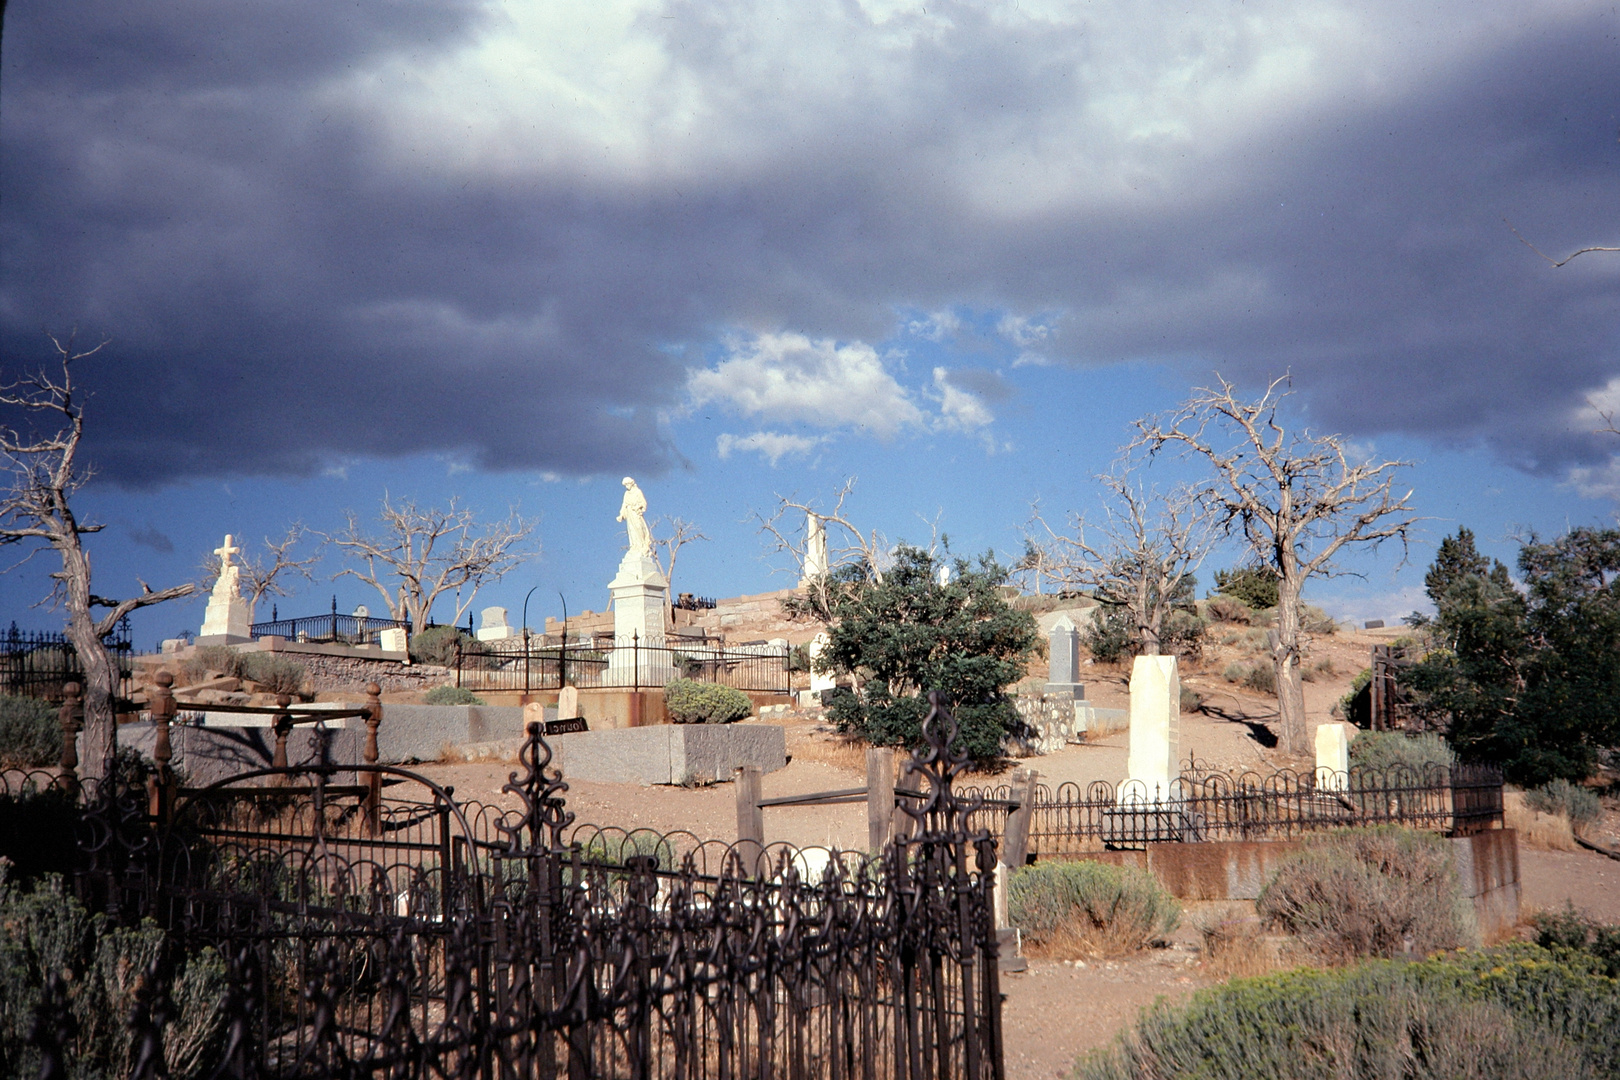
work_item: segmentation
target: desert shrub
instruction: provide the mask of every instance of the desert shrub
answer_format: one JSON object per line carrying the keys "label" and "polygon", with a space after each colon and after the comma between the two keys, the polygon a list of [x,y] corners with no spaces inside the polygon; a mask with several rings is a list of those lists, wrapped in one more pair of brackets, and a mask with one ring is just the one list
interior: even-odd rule
{"label": "desert shrub", "polygon": [[485,645],[455,626],[432,626],[412,636],[408,644],[408,652],[413,662],[449,667],[454,665],[457,646],[459,642],[463,657],[482,655],[488,651]]}
{"label": "desert shrub", "polygon": [[196,648],[179,666],[178,675],[179,685],[188,685],[204,680],[210,672],[217,672],[226,677],[242,677],[243,654],[227,646],[210,645]]}
{"label": "desert shrub", "polygon": [[1337,674],[1337,670],[1336,666],[1331,658],[1324,658],[1311,669],[1316,672],[1318,676],[1330,678]]}
{"label": "desert shrub", "polygon": [[1209,599],[1205,606],[1208,616],[1215,621],[1231,623],[1247,623],[1252,610],[1241,600],[1231,596],[1217,595]]}
{"label": "desert shrub", "polygon": [[259,684],[269,693],[295,695],[302,690],[307,679],[307,670],[303,664],[289,657],[268,652],[242,654],[240,668],[241,677]]}
{"label": "desert shrub", "polygon": [[0,695],[0,768],[29,768],[54,765],[61,759],[61,729],[56,707],[40,699],[24,696]]}
{"label": "desert shrub", "polygon": [[1223,671],[1223,677],[1227,682],[1236,683],[1241,681],[1247,673],[1247,668],[1241,663],[1234,661],[1227,665]]}
{"label": "desert shrub", "polygon": [[1278,603],[1279,592],[1276,574],[1268,568],[1251,566],[1225,571],[1216,571],[1214,577],[1215,588],[1218,594],[1238,600],[1251,609],[1270,609]]}
{"label": "desert shrub", "polygon": [[1610,926],[1597,923],[1574,908],[1572,904],[1566,903],[1565,910],[1555,913],[1537,913],[1534,918],[1538,946],[1553,950],[1572,950],[1589,955],[1609,978],[1620,979],[1620,926]]}
{"label": "desert shrub", "polygon": [[1253,631],[1258,631],[1258,635],[1251,633],[1251,639],[1257,636],[1263,644],[1266,630],[1274,624],[1276,619],[1275,607],[1254,608],[1251,612],[1249,620]]}
{"label": "desert shrub", "polygon": [[1306,633],[1316,635],[1331,635],[1337,632],[1338,624],[1334,619],[1321,609],[1310,605],[1301,605],[1301,626]]}
{"label": "desert shrub", "polygon": [[1531,807],[1544,813],[1566,816],[1572,828],[1577,830],[1598,820],[1602,812],[1600,800],[1594,793],[1583,787],[1562,779],[1557,779],[1525,792],[1525,801]]}
{"label": "desert shrub", "polygon": [[792,647],[788,655],[787,670],[794,673],[811,671],[811,663],[808,643]]}
{"label": "desert shrub", "polygon": [[425,704],[439,706],[474,705],[485,705],[485,701],[466,688],[454,686],[440,686],[426,692],[423,699]]}
{"label": "desert shrub", "polygon": [[1355,736],[1348,749],[1351,767],[1381,772],[1397,766],[1403,766],[1420,773],[1433,766],[1449,767],[1455,763],[1456,755],[1450,746],[1441,736],[1431,733],[1410,736],[1397,732],[1362,731]]}
{"label": "desert shrub", "polygon": [[1249,668],[1242,679],[1242,685],[1247,688],[1261,693],[1272,694],[1276,693],[1276,681],[1274,669],[1271,665],[1263,662],[1254,665]]}
{"label": "desert shrub", "polygon": [[1184,1007],[1156,1004],[1109,1048],[1082,1059],[1073,1075],[1082,1080],[1398,1080],[1465,1080],[1612,1077],[1620,1067],[1620,986],[1580,957],[1521,944],[1478,953],[1453,953],[1416,963],[1372,961],[1341,970],[1304,970],[1232,982],[1197,993]]}
{"label": "desert shrub", "polygon": [[1257,900],[1257,909],[1268,925],[1295,935],[1312,951],[1327,960],[1424,954],[1467,944],[1477,936],[1470,905],[1461,895],[1448,842],[1438,836],[1393,825],[1370,828],[1338,830],[1306,838],[1302,851],[1285,862]]}
{"label": "desert shrub", "polygon": [[[71,1077],[85,1079],[131,1075],[137,1046],[127,1026],[145,971],[163,948],[163,932],[150,920],[135,927],[118,927],[101,914],[90,914],[55,876],[26,891],[0,878],[0,922],[8,931],[0,937],[0,1076],[40,1075],[40,1055],[28,1043],[29,1028],[44,996],[48,977],[60,976],[73,1022],[64,1050]],[[179,961],[170,991],[172,1006],[163,1034],[163,1052],[168,1073],[179,1080],[210,1075],[218,1064],[224,1033],[224,1017],[217,1007],[225,986],[223,965],[211,948]]]}
{"label": "desert shrub", "polygon": [[1131,867],[1119,867],[1088,860],[1040,862],[1014,871],[1008,883],[1008,919],[1019,928],[1035,947],[1056,954],[1103,955],[1133,951],[1174,930],[1179,923],[1180,905],[1150,873]]}
{"label": "desert shrub", "polygon": [[669,717],[674,723],[729,723],[746,718],[753,712],[752,702],[745,694],[731,687],[698,682],[687,679],[675,679],[666,684],[664,694]]}
{"label": "desert shrub", "polygon": [[1117,663],[1131,658],[1134,654],[1136,639],[1127,614],[1122,608],[1108,608],[1082,632],[1082,642],[1098,663]]}
{"label": "desert shrub", "polygon": [[1184,686],[1180,690],[1179,702],[1181,711],[1186,712],[1197,712],[1202,709],[1204,702],[1204,695]]}

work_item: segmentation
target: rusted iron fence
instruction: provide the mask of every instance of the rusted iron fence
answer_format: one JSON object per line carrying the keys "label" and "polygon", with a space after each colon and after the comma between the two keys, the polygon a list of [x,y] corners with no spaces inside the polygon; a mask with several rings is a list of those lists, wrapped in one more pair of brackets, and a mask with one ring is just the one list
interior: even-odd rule
{"label": "rusted iron fence", "polygon": [[[84,675],[76,650],[64,633],[22,631],[13,623],[8,631],[0,635],[0,692],[15,695],[37,697],[55,701],[62,700],[64,686],[70,682],[83,683]],[[123,684],[131,677],[133,653],[129,621],[125,618],[104,641],[113,654]]]}
{"label": "rusted iron fence", "polygon": [[[219,1077],[714,1078],[993,1079],[1003,1075],[993,887],[995,843],[967,826],[978,805],[959,796],[955,781],[967,762],[954,744],[955,721],[936,707],[909,771],[917,790],[900,805],[909,825],[878,853],[819,852],[578,824],[536,724],[499,803],[466,803],[420,774],[376,764],[372,745],[362,766],[260,769],[196,791],[177,787],[161,759],[148,787],[84,793],[78,890],[88,905],[127,926],[150,918],[165,930],[164,947],[145,969],[128,1026],[136,1080],[161,1075],[178,1038],[206,1050],[190,1074]],[[67,991],[49,986],[32,1031],[48,1077],[69,1073]],[[63,780],[46,772],[26,782],[50,788]],[[382,711],[363,713],[374,735]],[[176,1028],[183,1015],[208,1030]]]}
{"label": "rusted iron fence", "polygon": [[[1222,772],[1190,760],[1167,791],[1121,790],[1106,782],[1036,786],[1028,838],[1028,853],[1040,857],[1071,855],[1108,848],[1138,847],[1151,842],[1287,839],[1310,831],[1339,827],[1393,824],[1463,836],[1503,824],[1502,774],[1497,768],[1475,764],[1425,768],[1353,769],[1346,773],[1297,773],[1286,769],[1267,774]],[[973,822],[999,836],[1004,816],[989,808],[977,812]],[[973,794],[988,799],[1012,799],[1010,786],[971,789]]]}
{"label": "rusted iron fence", "polygon": [[586,643],[544,644],[540,638],[515,638],[463,647],[454,657],[457,685],[474,690],[514,690],[528,692],[560,689],[564,684],[584,688],[658,688],[679,677],[758,693],[789,694],[791,648],[763,645],[726,647],[671,638],[644,640],[633,634],[630,638]]}

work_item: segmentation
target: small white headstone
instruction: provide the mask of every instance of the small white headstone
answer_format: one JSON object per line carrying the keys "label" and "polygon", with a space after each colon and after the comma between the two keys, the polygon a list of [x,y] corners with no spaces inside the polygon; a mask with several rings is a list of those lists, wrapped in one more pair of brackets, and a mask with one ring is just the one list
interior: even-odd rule
{"label": "small white headstone", "polygon": [[1315,739],[1317,786],[1327,790],[1344,790],[1349,767],[1346,725],[1339,723],[1325,723],[1318,726]]}
{"label": "small white headstone", "polygon": [[944,587],[949,585],[953,576],[952,568],[947,564],[942,564],[937,571],[937,582],[940,587]]}
{"label": "small white headstone", "polygon": [[832,689],[836,686],[836,677],[831,671],[823,673],[816,670],[816,661],[830,643],[830,636],[822,630],[809,643],[808,652],[811,663],[810,690],[813,694]]}
{"label": "small white headstone", "polygon": [[1171,779],[1176,775],[1179,741],[1180,690],[1177,660],[1172,656],[1140,656],[1135,658],[1130,685],[1130,710],[1128,780],[1120,789],[1122,799],[1133,797],[1144,801],[1157,801],[1169,798]]}
{"label": "small white headstone", "polygon": [[579,692],[577,688],[571,685],[563,687],[559,693],[557,712],[558,719],[573,719],[579,717]]}
{"label": "small white headstone", "polygon": [[395,627],[384,629],[379,633],[378,640],[380,648],[385,652],[408,653],[408,636],[403,628]]}
{"label": "small white headstone", "polygon": [[366,619],[370,617],[369,607],[364,604],[359,604],[353,611],[353,617],[360,619]]}
{"label": "small white headstone", "polygon": [[514,637],[516,633],[507,621],[507,610],[503,607],[489,607],[482,610],[480,626],[476,633],[477,641],[495,641],[504,640]]}

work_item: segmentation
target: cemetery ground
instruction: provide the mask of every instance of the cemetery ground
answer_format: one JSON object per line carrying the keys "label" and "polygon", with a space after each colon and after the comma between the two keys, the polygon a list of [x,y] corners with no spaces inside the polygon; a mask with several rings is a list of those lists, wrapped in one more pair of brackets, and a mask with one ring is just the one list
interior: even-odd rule
{"label": "cemetery ground", "polygon": [[[1166,946],[1123,957],[1096,957],[1072,961],[1031,956],[1026,972],[1002,976],[1007,1077],[1049,1078],[1066,1074],[1078,1054],[1106,1044],[1143,1009],[1162,997],[1176,1003],[1224,978],[1232,966],[1208,962],[1200,927],[1255,919],[1252,902],[1185,904],[1181,924]],[[1225,770],[1264,769],[1290,763],[1265,737],[1265,723],[1275,717],[1275,701],[1228,682],[1222,673],[1237,653],[1218,647],[1185,669],[1182,684],[1205,697],[1205,711],[1182,714],[1182,748]],[[734,784],[687,787],[573,782],[568,806],[584,819],[658,830],[685,829],[701,836],[729,839],[736,837]],[[1603,923],[1620,923],[1620,863],[1586,850],[1536,850],[1522,844],[1520,854],[1525,918],[1536,910],[1557,911],[1570,902]],[[764,778],[764,794],[772,797],[859,786],[865,782],[863,746],[845,741],[816,714],[798,713],[770,721],[786,724],[790,763]],[[766,839],[799,845],[863,847],[867,833],[863,805],[777,807],[765,811]],[[1015,763],[1038,770],[1044,783],[1114,781],[1126,772],[1127,734],[1121,732]],[[1312,724],[1330,720],[1330,710],[1364,662],[1374,635],[1342,633],[1316,644],[1311,662],[1330,660],[1336,673],[1306,684]],[[429,763],[418,768],[464,795],[495,800],[512,767],[510,762]],[[1087,698],[1102,707],[1125,707],[1128,671],[1094,664],[1087,668]],[[1620,809],[1608,799],[1604,820],[1590,834],[1609,847],[1620,848]],[[1006,777],[969,776],[969,782],[992,782]]]}

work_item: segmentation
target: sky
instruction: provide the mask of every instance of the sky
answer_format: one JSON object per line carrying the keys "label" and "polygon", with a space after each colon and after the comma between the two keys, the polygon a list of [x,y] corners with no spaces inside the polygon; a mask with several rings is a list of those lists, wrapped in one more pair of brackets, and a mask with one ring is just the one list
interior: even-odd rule
{"label": "sky", "polygon": [[[1440,538],[1464,524],[1510,565],[1520,536],[1615,521],[1620,439],[1596,431],[1620,402],[1620,254],[1591,252],[1557,269],[1544,257],[1620,242],[1620,12],[1587,1],[1138,3],[626,2],[82,3],[10,0],[0,41],[0,364],[8,379],[51,360],[49,332],[107,346],[79,367],[93,475],[79,504],[106,528],[89,539],[98,594],[184,581],[227,531],[256,543],[297,521],[328,533],[389,497],[534,519],[537,555],[471,601],[537,615],[601,608],[624,541],[615,517],[624,474],[639,479],[655,516],[694,520],[711,539],[682,549],[675,588],[717,598],[790,586],[795,576],[749,523],[783,497],[826,501],[852,475],[851,515],[896,540],[948,534],[956,551],[1016,553],[1033,500],[1051,517],[1099,510],[1097,483],[1137,418],[1166,412],[1220,374],[1252,396],[1286,373],[1289,423],[1345,437],[1360,454],[1401,460],[1420,521],[1410,544],[1353,556],[1306,596],[1343,619],[1395,618],[1422,605],[1421,576]],[[276,605],[283,616],[382,604],[329,552],[316,579]],[[0,577],[0,617],[50,628],[61,616],[31,606],[49,589],[47,554]],[[200,598],[140,614],[137,644],[201,625]],[[1144,478],[1164,487],[1194,474],[1186,463],[1158,462]],[[1242,557],[1227,545],[1200,576]]]}

